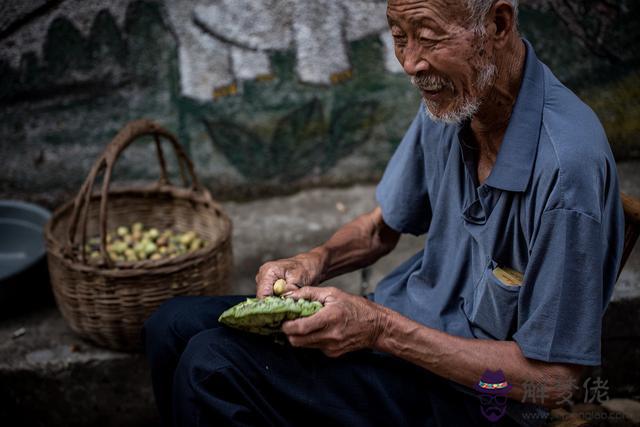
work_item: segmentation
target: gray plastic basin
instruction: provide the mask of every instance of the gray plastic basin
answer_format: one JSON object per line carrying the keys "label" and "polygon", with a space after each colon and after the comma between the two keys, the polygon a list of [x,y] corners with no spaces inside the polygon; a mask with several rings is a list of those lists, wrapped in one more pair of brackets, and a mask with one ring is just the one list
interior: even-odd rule
{"label": "gray plastic basin", "polygon": [[45,224],[51,215],[49,211],[37,205],[15,200],[0,200],[0,282],[20,273],[39,261],[45,255],[45,247],[43,231]]}

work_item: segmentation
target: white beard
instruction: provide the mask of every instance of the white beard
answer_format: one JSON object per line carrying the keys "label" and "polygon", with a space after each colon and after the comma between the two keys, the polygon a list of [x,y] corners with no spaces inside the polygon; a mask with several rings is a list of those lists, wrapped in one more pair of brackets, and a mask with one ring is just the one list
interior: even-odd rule
{"label": "white beard", "polygon": [[[433,112],[437,109],[435,104],[433,110],[430,106],[431,102],[426,99],[423,99],[428,117],[437,122],[443,122],[449,124],[460,124],[466,120],[471,119],[481,106],[483,100],[479,97],[464,98],[464,102],[456,109],[443,114],[437,115]],[[488,64],[481,69],[477,77],[474,85],[478,92],[482,93],[493,83],[497,69],[494,64]]]}

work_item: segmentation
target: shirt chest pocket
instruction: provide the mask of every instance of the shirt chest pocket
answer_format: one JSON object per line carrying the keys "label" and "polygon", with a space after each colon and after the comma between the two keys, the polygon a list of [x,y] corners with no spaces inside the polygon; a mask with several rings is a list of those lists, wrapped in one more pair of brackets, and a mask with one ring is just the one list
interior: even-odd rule
{"label": "shirt chest pocket", "polygon": [[504,283],[493,273],[497,265],[492,259],[484,270],[482,275],[473,292],[471,300],[463,307],[470,324],[473,333],[476,338],[481,338],[499,340],[508,340],[515,331],[517,321],[518,299],[521,285],[517,285],[503,277]]}

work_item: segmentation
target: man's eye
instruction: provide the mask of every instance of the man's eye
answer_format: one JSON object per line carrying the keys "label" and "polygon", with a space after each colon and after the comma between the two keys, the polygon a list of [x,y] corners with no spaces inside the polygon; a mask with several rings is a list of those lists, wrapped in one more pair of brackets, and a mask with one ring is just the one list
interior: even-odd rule
{"label": "man's eye", "polygon": [[406,42],[406,36],[404,35],[396,34],[392,34],[393,39],[396,44],[405,44]]}

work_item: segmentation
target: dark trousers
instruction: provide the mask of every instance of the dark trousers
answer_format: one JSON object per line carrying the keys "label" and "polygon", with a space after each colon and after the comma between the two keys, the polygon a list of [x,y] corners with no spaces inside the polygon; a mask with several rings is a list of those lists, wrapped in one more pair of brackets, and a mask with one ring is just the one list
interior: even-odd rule
{"label": "dark trousers", "polygon": [[156,402],[165,425],[186,426],[221,426],[238,425],[261,426],[345,425],[352,426],[400,425],[423,426],[459,426],[490,425],[482,416],[478,399],[455,390],[450,383],[417,366],[383,353],[366,350],[355,352],[336,358],[328,358],[319,350],[295,348],[274,342],[272,338],[245,333],[222,326],[217,321],[221,312],[246,298],[239,296],[222,297],[179,297],[164,303],[145,323],[143,332],[146,354],[150,364]]}

